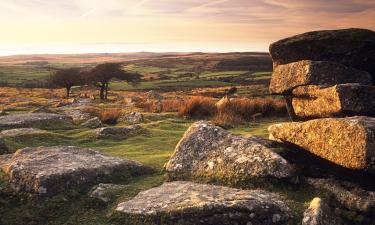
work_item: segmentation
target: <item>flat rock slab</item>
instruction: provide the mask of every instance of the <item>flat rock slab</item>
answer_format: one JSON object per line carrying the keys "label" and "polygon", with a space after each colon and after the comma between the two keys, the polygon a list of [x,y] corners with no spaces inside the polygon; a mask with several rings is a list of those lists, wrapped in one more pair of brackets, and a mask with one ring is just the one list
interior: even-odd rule
{"label": "flat rock slab", "polygon": [[341,84],[330,87],[318,86],[313,85],[297,87],[297,88],[293,90],[293,94],[292,103],[295,114],[301,118],[312,118],[335,117],[351,116],[356,115],[375,116],[375,86],[362,85],[358,84]]}
{"label": "flat rock slab", "polygon": [[375,64],[373,63],[375,60],[375,32],[370,30],[362,29],[343,29],[341,30],[333,30],[315,31],[301,34],[278,41],[270,45],[270,53],[275,66],[282,64],[286,64],[302,60],[306,60],[329,61],[338,62],[357,69],[369,72],[375,79]]}
{"label": "flat rock slab", "polygon": [[97,138],[110,138],[123,139],[138,135],[145,131],[140,125],[131,125],[133,126],[123,127],[107,127],[99,128],[95,130],[95,134]]}
{"label": "flat rock slab", "polygon": [[218,126],[202,121],[193,124],[186,132],[176,147],[174,154],[166,165],[166,170],[170,179],[174,180],[189,179],[211,179],[229,183],[254,181],[265,178],[278,179],[288,179],[294,176],[294,167],[278,154],[274,152],[277,148],[272,148],[268,143],[261,138],[257,137],[247,137],[236,136]]}
{"label": "flat rock slab", "polygon": [[296,122],[276,124],[269,127],[270,139],[276,140],[297,146],[310,152],[322,158],[330,161],[336,164],[350,169],[359,170],[367,170],[372,173],[375,172],[375,118],[360,116],[356,117],[318,119],[305,122]]}
{"label": "flat rock slab", "polygon": [[339,217],[335,214],[332,208],[330,208],[326,201],[322,199],[317,197],[312,200],[308,208],[304,213],[303,222],[302,220],[302,225],[340,225],[343,223],[342,222]]}
{"label": "flat rock slab", "polygon": [[310,85],[333,85],[347,83],[351,83],[372,84],[372,77],[368,72],[362,71],[349,67],[343,65],[339,63],[326,61],[321,61],[301,60],[303,61],[294,62],[283,65],[279,65],[275,67],[272,76],[269,89],[272,94],[290,94],[293,89],[299,86]]}
{"label": "flat rock slab", "polygon": [[348,209],[363,213],[371,214],[375,213],[375,191],[369,191],[365,190],[358,186],[352,183],[330,179],[319,179],[309,178],[307,181],[308,183],[318,189],[320,189],[332,194],[336,199],[339,202],[343,205]]}
{"label": "flat rock slab", "polygon": [[136,197],[129,201],[121,203],[117,206],[116,211],[124,217],[124,224],[168,224],[185,225],[210,224],[214,225],[219,224],[249,224],[256,225],[285,224],[292,216],[292,212],[288,207],[281,199],[279,195],[261,190],[243,190],[219,186],[201,184],[180,181],[176,182],[166,183],[161,186],[139,193]]}
{"label": "flat rock slab", "polygon": [[125,159],[105,155],[90,149],[86,149],[70,146],[57,146],[55,147],[48,147],[26,148],[16,151],[2,166],[2,170],[8,175],[11,186],[15,191],[27,192],[50,196],[71,188],[88,183],[96,182],[101,179],[105,179],[116,175],[120,175],[125,177],[143,173],[147,168],[137,162]]}
{"label": "flat rock slab", "polygon": [[48,133],[48,131],[43,130],[35,128],[16,128],[14,129],[4,130],[0,132],[0,137],[18,137],[28,135],[39,135]]}
{"label": "flat rock slab", "polygon": [[25,113],[23,114],[17,114],[2,116],[0,118],[0,130],[11,129],[15,128],[36,127],[51,125],[55,123],[67,123],[67,124],[71,122],[71,118],[67,116],[58,114],[46,113]]}

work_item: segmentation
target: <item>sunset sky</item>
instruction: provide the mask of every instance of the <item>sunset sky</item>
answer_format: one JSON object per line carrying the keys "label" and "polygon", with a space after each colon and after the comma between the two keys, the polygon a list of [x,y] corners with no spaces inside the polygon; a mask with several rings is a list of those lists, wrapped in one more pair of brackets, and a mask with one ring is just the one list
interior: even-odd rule
{"label": "sunset sky", "polygon": [[0,55],[40,53],[73,53],[96,52],[173,51],[182,51],[186,52],[195,51],[221,52],[238,51],[267,51],[269,43],[284,37],[311,30],[356,27],[366,28],[375,30],[375,0],[235,0],[82,0],[0,0]]}

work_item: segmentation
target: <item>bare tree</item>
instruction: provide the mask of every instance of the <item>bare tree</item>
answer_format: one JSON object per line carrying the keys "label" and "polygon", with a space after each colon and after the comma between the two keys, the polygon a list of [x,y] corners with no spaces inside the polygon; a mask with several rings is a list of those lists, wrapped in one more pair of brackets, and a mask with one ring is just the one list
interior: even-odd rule
{"label": "bare tree", "polygon": [[66,96],[69,97],[71,89],[73,86],[80,85],[83,83],[81,77],[81,73],[79,68],[71,68],[67,69],[62,69],[58,70],[51,75],[50,80],[51,84],[56,87],[61,87],[66,89]]}
{"label": "bare tree", "polygon": [[116,79],[125,81],[132,85],[137,84],[141,79],[141,75],[137,73],[131,73],[127,72],[122,69],[122,65],[119,63],[105,63],[98,65],[90,71],[85,74],[85,79],[100,89],[100,97],[103,101],[103,99],[107,99],[108,95],[108,89],[109,83],[112,79]]}

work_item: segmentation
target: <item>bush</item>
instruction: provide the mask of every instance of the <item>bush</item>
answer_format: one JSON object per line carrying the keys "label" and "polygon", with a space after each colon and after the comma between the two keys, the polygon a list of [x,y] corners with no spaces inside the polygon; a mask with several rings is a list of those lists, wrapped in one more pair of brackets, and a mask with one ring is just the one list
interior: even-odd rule
{"label": "bush", "polygon": [[226,126],[233,124],[241,123],[247,121],[253,121],[260,117],[265,117],[286,115],[286,108],[284,99],[266,98],[254,98],[252,99],[233,99],[229,101],[224,101],[221,105],[217,107],[217,113],[213,119],[214,123],[221,125]]}
{"label": "bush", "polygon": [[179,111],[179,115],[184,117],[189,118],[201,119],[208,118],[215,115],[217,110],[217,108],[215,104],[215,101],[211,98],[199,96],[191,97],[188,101],[183,104]]}
{"label": "bush", "polygon": [[107,124],[112,125],[116,124],[119,118],[123,115],[121,110],[120,109],[112,108],[98,109],[100,108],[89,107],[91,108],[85,108],[85,112],[89,113],[93,116],[95,116],[99,118],[103,123]]}

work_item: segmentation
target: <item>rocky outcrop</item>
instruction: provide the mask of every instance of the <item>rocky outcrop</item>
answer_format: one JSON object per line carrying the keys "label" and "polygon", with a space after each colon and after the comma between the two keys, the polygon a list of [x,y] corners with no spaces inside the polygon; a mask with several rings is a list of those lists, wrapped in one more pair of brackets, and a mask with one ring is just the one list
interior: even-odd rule
{"label": "rocky outcrop", "polygon": [[309,85],[311,86],[302,86],[294,89],[292,103],[295,113],[298,117],[305,118],[339,117],[357,115],[375,116],[375,86],[371,86],[356,84],[339,84],[331,87],[319,86]]}
{"label": "rocky outcrop", "polygon": [[186,132],[183,137],[177,145],[174,153],[165,167],[170,179],[174,180],[183,179],[200,179],[217,180],[228,183],[245,182],[255,181],[258,179],[268,178],[275,179],[288,179],[294,176],[294,167],[290,164],[282,157],[274,152],[275,148],[268,146],[257,137],[251,137],[247,138],[239,136],[236,136],[221,128],[205,122],[201,121],[192,125]]}
{"label": "rocky outcrop", "polygon": [[118,176],[129,177],[138,174],[146,173],[147,168],[137,162],[125,159],[105,155],[93,150],[69,146],[57,146],[55,147],[48,147],[26,148],[16,151],[12,156],[2,163],[2,169],[9,177],[9,182],[12,189],[17,192],[26,192],[41,195],[51,196],[74,187],[90,183],[94,183],[103,179],[107,179],[113,176]]}
{"label": "rocky outcrop", "polygon": [[112,184],[100,183],[100,184],[92,188],[92,189],[89,194],[89,196],[90,198],[98,201],[105,204],[108,203],[120,194],[120,192],[126,188],[128,186],[126,185]]}
{"label": "rocky outcrop", "polygon": [[145,132],[145,130],[139,125],[131,125],[133,126],[123,127],[106,127],[100,128],[95,131],[95,134],[97,138],[111,138],[124,139],[135,136],[139,135]]}
{"label": "rocky outcrop", "polygon": [[344,118],[331,118],[311,120],[306,122],[296,122],[276,124],[269,127],[270,139],[276,140],[297,146],[334,163],[350,169],[361,170],[367,170],[371,172],[375,172],[375,118],[367,117],[348,117]]}
{"label": "rocky outcrop", "polygon": [[0,132],[0,137],[18,137],[27,136],[42,135],[48,133],[48,131],[43,130],[35,128],[16,128],[14,129],[4,130]]}
{"label": "rocky outcrop", "polygon": [[64,110],[64,113],[73,119],[73,121],[75,121],[79,122],[88,120],[93,118],[93,116],[89,113],[85,112],[81,109],[74,109],[70,110],[70,109],[68,110]]}
{"label": "rocky outcrop", "polygon": [[320,198],[317,197],[312,200],[308,208],[304,213],[303,222],[302,220],[302,225],[340,225],[343,223],[340,219],[333,211],[328,205],[325,201]]}
{"label": "rocky outcrop", "polygon": [[227,225],[238,224],[267,225],[286,224],[292,216],[292,212],[282,200],[279,195],[259,190],[242,190],[219,186],[191,183],[193,182],[172,182],[140,193],[134,198],[129,201],[120,203],[116,209],[124,224],[154,224],[187,225],[210,224],[214,225],[219,224]]}
{"label": "rocky outcrop", "polygon": [[57,123],[70,124],[71,122],[71,118],[67,116],[58,114],[46,113],[26,113],[24,114],[17,114],[2,116],[0,118],[0,130],[12,129],[14,128],[41,127],[51,125],[53,125]]}
{"label": "rocky outcrop", "polygon": [[315,188],[323,190],[333,195],[337,201],[344,205],[347,209],[352,210],[363,213],[371,214],[375,214],[375,192],[365,190],[355,184],[349,182],[336,180],[332,179],[320,179],[310,178],[306,181],[311,185],[315,187]]}
{"label": "rocky outcrop", "polygon": [[101,121],[98,117],[93,117],[95,118],[90,119],[80,125],[84,126],[82,127],[91,128],[98,128],[103,126],[102,122]]}
{"label": "rocky outcrop", "polygon": [[340,30],[333,30],[315,31],[302,34],[287,38],[276,42],[270,45],[270,53],[275,67],[280,65],[303,60],[332,61],[340,63],[344,65],[368,72],[375,78],[375,64],[373,63],[375,60],[375,32],[370,30],[362,29],[344,29]]}
{"label": "rocky outcrop", "polygon": [[306,85],[331,85],[347,83],[351,83],[372,84],[372,77],[368,72],[362,71],[349,67],[343,65],[339,63],[326,61],[321,61],[301,60],[303,61],[294,62],[275,67],[272,76],[269,89],[272,94],[290,94],[294,88]]}

